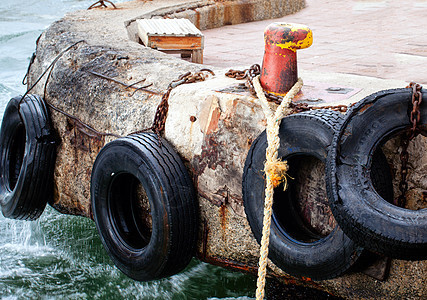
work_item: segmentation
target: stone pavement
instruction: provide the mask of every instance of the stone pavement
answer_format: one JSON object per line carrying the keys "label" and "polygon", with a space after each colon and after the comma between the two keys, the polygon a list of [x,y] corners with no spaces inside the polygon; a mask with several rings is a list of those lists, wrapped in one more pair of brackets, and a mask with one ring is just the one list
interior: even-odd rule
{"label": "stone pavement", "polygon": [[403,0],[399,1],[387,0],[353,0],[349,1],[335,0],[324,1],[314,0],[306,0],[307,7],[300,12],[277,19],[234,25],[203,31],[205,38],[204,64],[227,68],[240,66],[247,67],[255,63],[261,64],[264,50],[263,30],[268,24],[279,21],[284,22],[301,23],[309,26],[313,30],[314,43],[309,49],[298,50],[298,68],[309,71],[353,74],[388,79],[403,80],[407,82],[412,81],[427,85],[427,0]]}

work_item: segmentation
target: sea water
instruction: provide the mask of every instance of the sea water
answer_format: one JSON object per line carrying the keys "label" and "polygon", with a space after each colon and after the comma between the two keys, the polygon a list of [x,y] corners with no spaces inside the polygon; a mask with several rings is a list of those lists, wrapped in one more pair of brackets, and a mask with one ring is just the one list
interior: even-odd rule
{"label": "sea water", "polygon": [[[116,268],[102,246],[94,222],[86,218],[63,215],[48,207],[37,221],[30,222],[5,219],[0,213],[0,299],[224,299],[248,299],[254,295],[256,277],[209,265],[194,259],[183,272],[168,278],[151,282],[139,282],[129,279]],[[31,56],[35,48],[36,39],[49,24],[63,16],[66,12],[89,7],[96,0],[2,0],[0,5],[0,119],[10,98],[24,93],[26,88],[22,83]]]}

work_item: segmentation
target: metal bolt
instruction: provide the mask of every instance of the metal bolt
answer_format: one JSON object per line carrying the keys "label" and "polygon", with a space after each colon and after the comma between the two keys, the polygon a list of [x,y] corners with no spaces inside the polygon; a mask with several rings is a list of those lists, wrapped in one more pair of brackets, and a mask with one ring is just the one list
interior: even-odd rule
{"label": "metal bolt", "polygon": [[319,102],[323,100],[320,98],[306,98],[308,99],[304,99],[308,102]]}
{"label": "metal bolt", "polygon": [[340,87],[330,87],[325,90],[329,91],[340,91],[343,89]]}

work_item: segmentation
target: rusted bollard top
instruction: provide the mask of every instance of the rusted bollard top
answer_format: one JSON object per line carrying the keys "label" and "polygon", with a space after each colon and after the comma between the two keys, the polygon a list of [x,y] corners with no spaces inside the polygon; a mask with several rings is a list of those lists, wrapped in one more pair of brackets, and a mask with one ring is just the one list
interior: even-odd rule
{"label": "rusted bollard top", "polygon": [[270,94],[280,96],[285,95],[296,82],[298,78],[296,54],[296,50],[310,47],[313,41],[312,31],[307,26],[299,24],[285,23],[275,22],[266,27],[264,32],[265,50],[261,75],[261,84],[265,91]]}

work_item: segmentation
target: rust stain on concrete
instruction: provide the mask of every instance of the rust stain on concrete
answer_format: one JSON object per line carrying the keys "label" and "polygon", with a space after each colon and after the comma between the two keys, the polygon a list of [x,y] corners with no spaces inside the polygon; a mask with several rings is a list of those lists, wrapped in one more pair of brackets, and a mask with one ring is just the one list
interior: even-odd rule
{"label": "rust stain on concrete", "polygon": [[195,155],[193,160],[193,164],[192,164],[197,175],[201,175],[208,166],[211,170],[215,170],[218,165],[225,166],[225,161],[221,160],[219,156],[220,146],[221,146],[217,141],[214,135],[206,136],[205,142],[202,147],[202,151],[201,155]]}
{"label": "rust stain on concrete", "polygon": [[220,221],[222,232],[222,237],[224,241],[226,241],[227,235],[227,212],[226,205],[224,204],[222,204],[219,209],[219,213]]}

